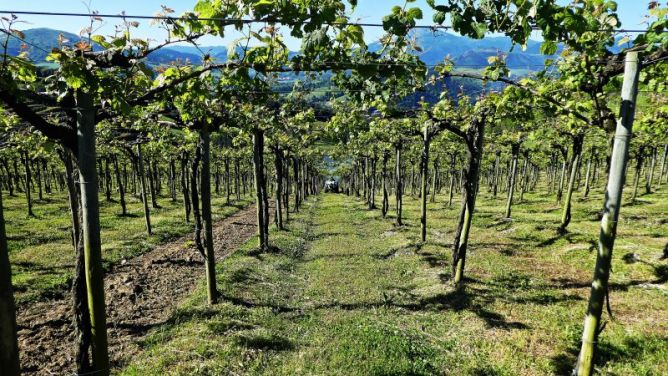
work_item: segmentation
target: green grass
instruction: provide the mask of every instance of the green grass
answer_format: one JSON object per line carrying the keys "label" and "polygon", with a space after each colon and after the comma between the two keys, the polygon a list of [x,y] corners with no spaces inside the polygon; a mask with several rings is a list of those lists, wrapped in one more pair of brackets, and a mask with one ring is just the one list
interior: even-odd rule
{"label": "green grass", "polygon": [[[15,197],[10,197],[4,192],[3,199],[14,286],[17,300],[20,304],[32,300],[60,296],[65,293],[70,282],[74,268],[74,252],[71,243],[71,223],[66,193],[55,193],[51,195],[44,195],[44,200],[35,200],[33,204],[34,217],[28,217],[25,198],[21,192]],[[181,200],[172,203],[170,198],[163,197],[158,200],[161,209],[151,209],[151,218],[154,232],[153,236],[147,236],[141,202],[137,199],[127,195],[129,216],[124,217],[120,215],[120,205],[115,202],[107,202],[101,195],[100,206],[100,214],[103,259],[106,264],[114,263],[126,258],[134,257],[151,249],[156,245],[179,237],[191,231],[193,226],[185,223]],[[225,197],[213,197],[213,213],[216,221],[232,214],[250,203],[250,196],[230,206],[225,205]]]}
{"label": "green grass", "polygon": [[[492,199],[485,189],[480,192],[467,265],[468,287],[462,292],[455,292],[448,283],[451,245],[457,208],[444,208],[443,197],[430,206],[429,241],[423,245],[418,242],[418,200],[406,198],[406,227],[394,228],[391,218],[383,219],[377,211],[366,211],[361,201],[341,195],[323,195],[311,200],[286,232],[272,233],[272,243],[281,250],[258,255],[253,239],[217,267],[222,303],[208,308],[204,285],[178,309],[169,322],[155,330],[143,344],[144,351],[120,374],[131,375],[530,375],[568,374],[575,361],[595,255],[591,248],[596,239],[599,223],[595,217],[603,198],[598,192],[587,200],[576,200],[569,234],[557,236],[560,211],[553,198],[540,194],[526,194],[525,202],[515,206],[513,221],[503,221],[504,198]],[[667,239],[668,194],[665,190],[641,198],[641,204],[623,207],[612,277],[611,305],[615,316],[603,332],[598,370],[603,375],[668,375],[667,262],[658,260]],[[643,261],[627,265],[621,258],[632,251]],[[647,281],[664,288],[648,288]]]}

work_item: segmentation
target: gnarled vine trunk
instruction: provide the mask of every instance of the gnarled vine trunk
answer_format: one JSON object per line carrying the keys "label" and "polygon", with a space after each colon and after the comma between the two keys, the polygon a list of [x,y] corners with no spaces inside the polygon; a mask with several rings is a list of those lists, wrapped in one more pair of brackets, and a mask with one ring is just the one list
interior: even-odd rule
{"label": "gnarled vine trunk", "polygon": [[471,225],[475,206],[477,190],[479,182],[480,166],[482,161],[483,149],[484,132],[488,114],[484,112],[473,119],[469,128],[466,132],[466,140],[468,156],[468,165],[463,173],[462,192],[463,203],[460,212],[458,224],[453,244],[453,257],[452,268],[453,284],[457,287],[462,286],[464,279],[464,274],[467,248]]}
{"label": "gnarled vine trunk", "polygon": [[75,253],[75,270],[72,284],[73,312],[76,342],[75,355],[75,361],[77,369],[77,373],[83,374],[91,371],[90,366],[90,357],[89,353],[91,344],[91,338],[90,315],[88,308],[88,302],[86,290],[85,256],[81,237],[81,216],[80,203],[81,197],[79,188],[75,185],[74,170],[74,165],[68,151],[64,151],[61,156],[65,166],[72,226],[72,241]]}
{"label": "gnarled vine trunk", "polygon": [[582,151],[582,147],[584,138],[584,134],[578,134],[573,137],[572,153],[571,157],[570,166],[571,170],[566,194],[562,216],[560,225],[558,229],[561,233],[565,231],[571,220],[571,215],[572,197],[575,185],[576,176],[579,169],[579,165]]}

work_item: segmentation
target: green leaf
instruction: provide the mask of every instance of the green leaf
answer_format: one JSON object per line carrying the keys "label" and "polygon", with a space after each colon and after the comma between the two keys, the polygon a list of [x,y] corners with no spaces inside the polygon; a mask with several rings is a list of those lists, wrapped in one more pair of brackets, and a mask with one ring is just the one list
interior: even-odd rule
{"label": "green leaf", "polygon": [[93,35],[91,38],[94,42],[105,48],[109,48],[110,44],[107,42],[105,37],[101,35]]}
{"label": "green leaf", "polygon": [[417,19],[422,19],[423,17],[422,9],[415,7],[408,10],[407,15],[410,18],[414,20]]}
{"label": "green leaf", "polygon": [[473,21],[472,26],[475,32],[475,37],[476,35],[477,39],[483,39],[488,29],[486,23],[478,23],[474,22]]}
{"label": "green leaf", "polygon": [[554,55],[557,51],[558,46],[557,45],[554,41],[546,41],[542,43],[540,48],[540,52],[545,55]]}
{"label": "green leaf", "polygon": [[445,22],[446,14],[446,13],[438,11],[434,13],[433,18],[433,22],[437,24],[442,24]]}

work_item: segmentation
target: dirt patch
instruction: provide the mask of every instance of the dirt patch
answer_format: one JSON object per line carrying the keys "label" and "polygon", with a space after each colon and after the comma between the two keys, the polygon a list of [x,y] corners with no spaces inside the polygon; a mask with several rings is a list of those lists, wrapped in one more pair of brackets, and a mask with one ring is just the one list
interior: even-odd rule
{"label": "dirt patch", "polygon": [[[123,367],[140,349],[137,343],[152,328],[165,322],[181,300],[190,294],[198,281],[204,277],[204,262],[194,247],[191,234],[174,241],[158,246],[145,254],[115,265],[105,277],[105,287],[107,310],[107,322],[111,362],[113,368]],[[71,296],[65,291],[64,298],[30,304],[19,308],[17,313],[19,342],[23,373],[45,375],[74,373],[74,328],[72,323]],[[222,260],[256,233],[254,207],[249,207],[217,223],[214,228],[215,255],[218,261]]]}

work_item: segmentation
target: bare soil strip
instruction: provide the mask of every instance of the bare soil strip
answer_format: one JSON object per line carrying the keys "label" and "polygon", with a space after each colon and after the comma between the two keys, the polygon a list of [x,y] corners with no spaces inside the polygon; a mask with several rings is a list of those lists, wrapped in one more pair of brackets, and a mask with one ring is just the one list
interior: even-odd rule
{"label": "bare soil strip", "polygon": [[[180,301],[190,294],[196,284],[204,275],[204,264],[192,241],[193,234],[189,234],[175,241],[161,245],[142,255],[115,265],[105,277],[105,286],[107,309],[107,322],[111,361],[114,368],[122,366],[139,350],[138,341],[144,337],[150,329],[163,323],[168,319]],[[19,308],[17,314],[21,360],[24,374],[59,375],[75,373],[74,358],[74,333],[71,294],[65,293],[65,298],[29,304]],[[214,228],[214,243],[217,260],[222,260],[256,233],[255,220],[255,207],[251,206],[217,223]]]}

